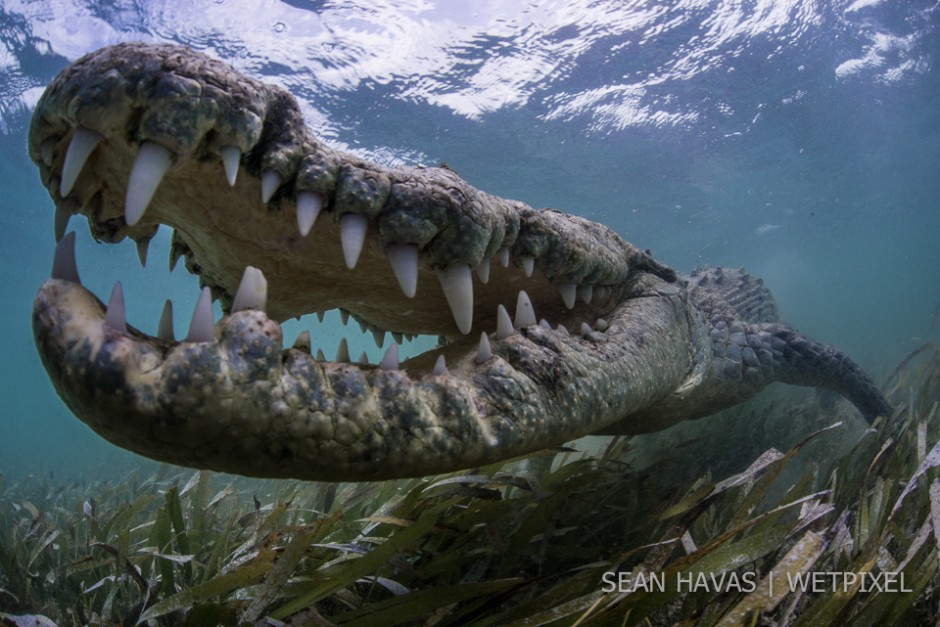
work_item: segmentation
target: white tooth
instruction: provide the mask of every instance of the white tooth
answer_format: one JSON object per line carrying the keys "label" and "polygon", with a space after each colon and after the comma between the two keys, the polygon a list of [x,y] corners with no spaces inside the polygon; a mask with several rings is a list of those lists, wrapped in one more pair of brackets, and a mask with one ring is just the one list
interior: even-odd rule
{"label": "white tooth", "polygon": [[398,370],[399,364],[398,348],[396,344],[392,344],[386,352],[380,364],[379,368],[383,370]]}
{"label": "white tooth", "polygon": [[469,265],[463,264],[456,264],[444,270],[440,269],[435,270],[440,282],[446,299],[454,316],[456,324],[461,333],[468,334],[472,328],[473,302],[472,277]]}
{"label": "white tooth", "polygon": [[487,284],[489,279],[490,269],[490,258],[483,258],[477,267],[476,271],[480,279],[483,284]]}
{"label": "white tooth", "polygon": [[418,273],[418,249],[416,245],[410,244],[391,244],[386,247],[385,251],[391,265],[394,274],[405,296],[412,299],[416,292]]}
{"label": "white tooth", "polygon": [[578,288],[578,292],[582,299],[585,304],[590,304],[592,300],[593,294],[593,285],[583,285]]}
{"label": "white tooth", "polygon": [[50,278],[68,281],[76,283],[81,283],[78,273],[75,257],[75,232],[73,231],[66,234],[57,244],[54,253],[54,259]]}
{"label": "white tooth", "polygon": [[318,192],[306,191],[299,191],[296,196],[296,212],[298,228],[301,235],[306,237],[310,232],[316,219],[324,204],[323,196]]}
{"label": "white tooth", "polygon": [[59,140],[57,137],[49,137],[43,141],[40,146],[40,152],[43,163],[48,167],[51,167],[54,159],[54,150]]}
{"label": "white tooth", "polygon": [[324,321],[325,317],[325,311],[319,311],[315,313],[318,320],[318,322],[322,323]]}
{"label": "white tooth", "polygon": [[315,356],[316,361],[322,362],[326,361],[325,355],[322,350],[318,348],[316,352],[316,358]]}
{"label": "white tooth", "polygon": [[342,247],[346,264],[349,269],[354,269],[361,251],[367,230],[368,220],[365,216],[359,214],[347,213],[340,217],[340,231]]}
{"label": "white tooth", "polygon": [[172,301],[166,298],[158,324],[157,337],[162,340],[171,342],[175,341],[173,326],[173,312]]}
{"label": "white tooth", "polygon": [[531,277],[533,273],[534,269],[534,258],[531,256],[523,256],[521,259],[521,263],[526,277]]}
{"label": "white tooth", "polygon": [[234,313],[245,310],[254,309],[263,311],[266,305],[267,289],[267,282],[262,272],[258,269],[252,266],[246,266],[242,278],[231,307],[231,312]]}
{"label": "white tooth", "polygon": [[190,342],[211,342],[214,338],[214,330],[212,308],[212,298],[210,288],[207,286],[202,288],[199,298],[195,307],[188,333],[185,341]]}
{"label": "white tooth", "polygon": [[610,288],[606,286],[597,286],[594,291],[594,296],[597,298],[599,306],[600,305],[606,304],[610,294]]}
{"label": "white tooth", "polygon": [[311,342],[309,330],[303,330],[297,337],[293,345],[294,348],[302,351],[308,354],[311,352]]}
{"label": "white tooth", "polygon": [[261,197],[262,203],[267,203],[272,197],[277,190],[281,183],[281,177],[279,173],[273,170],[269,170],[262,173],[261,188]]}
{"label": "white tooth", "polygon": [[392,332],[392,336],[395,343],[399,345],[403,343],[404,339],[403,334],[399,332]]}
{"label": "white tooth", "polygon": [[102,139],[102,135],[84,127],[78,127],[73,134],[65,155],[60,183],[60,195],[64,197],[70,193],[78,176],[92,151]]}
{"label": "white tooth", "polygon": [[599,331],[604,332],[610,327],[607,321],[601,318],[598,318],[595,323],[595,328]]}
{"label": "white tooth", "polygon": [[536,324],[536,318],[531,301],[525,291],[520,291],[517,298],[517,303],[515,317],[515,327],[518,329]]}
{"label": "white tooth", "polygon": [[146,210],[161,180],[173,161],[173,155],[166,147],[150,142],[144,142],[140,147],[131,170],[127,186],[125,205],[125,221],[129,227],[136,225]]}
{"label": "white tooth", "polygon": [[510,251],[508,247],[502,247],[498,252],[499,261],[504,268],[508,268],[509,263],[510,259]]}
{"label": "white tooth", "polygon": [[552,328],[549,322],[545,319],[541,319],[539,322],[539,326],[548,330],[552,330]]}
{"label": "white tooth", "polygon": [[570,334],[567,328],[563,325],[559,323],[556,328],[556,331],[565,336],[570,336]]}
{"label": "white tooth", "polygon": [[340,309],[340,319],[343,326],[346,326],[349,320],[350,315],[348,311],[344,309]]}
{"label": "white tooth", "polygon": [[559,285],[559,290],[564,303],[568,309],[572,309],[575,305],[577,286],[573,283],[563,283]]}
{"label": "white tooth", "polygon": [[432,371],[432,376],[438,376],[443,375],[447,373],[446,364],[444,355],[440,355],[437,359],[434,367]]}
{"label": "white tooth", "polygon": [[336,354],[336,362],[349,362],[350,360],[348,345],[346,338],[342,338],[339,343]]}
{"label": "white tooth", "polygon": [[497,324],[496,339],[501,340],[506,338],[512,335],[514,331],[512,322],[506,309],[501,303],[497,309]]}
{"label": "white tooth", "polygon": [[171,236],[171,241],[169,255],[169,271],[172,272],[183,254],[181,245],[177,245],[178,236],[176,231],[174,230]]}
{"label": "white tooth", "polygon": [[230,186],[234,186],[236,181],[240,159],[240,150],[235,146],[229,145],[224,146],[219,149],[225,173]]}
{"label": "white tooth", "polygon": [[580,333],[582,337],[587,337],[591,334],[592,330],[589,324],[582,322],[580,328]]}
{"label": "white tooth", "polygon": [[359,359],[358,364],[364,366],[369,365],[369,361],[367,353],[364,351],[362,351]]}
{"label": "white tooth", "polygon": [[492,353],[487,334],[482,331],[478,348],[478,352],[475,358],[475,364],[482,364],[492,358]]}
{"label": "white tooth", "polygon": [[146,267],[150,238],[143,238],[136,241],[136,247],[139,260],[142,267]]}
{"label": "white tooth", "polygon": [[378,330],[374,330],[372,333],[374,341],[378,348],[382,348],[384,344],[385,338],[385,331]]}
{"label": "white tooth", "polygon": [[54,227],[55,241],[57,242],[61,240],[67,230],[68,225],[71,217],[78,210],[78,202],[73,198],[67,198],[62,201],[56,206],[54,218]]}
{"label": "white tooth", "polygon": [[114,286],[110,296],[104,320],[105,324],[117,331],[126,334],[127,332],[122,284],[118,281]]}

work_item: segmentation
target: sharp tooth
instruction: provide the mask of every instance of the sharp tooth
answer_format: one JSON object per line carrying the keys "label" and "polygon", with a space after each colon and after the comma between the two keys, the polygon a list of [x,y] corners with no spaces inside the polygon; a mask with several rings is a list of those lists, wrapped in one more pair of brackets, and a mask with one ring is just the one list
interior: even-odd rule
{"label": "sharp tooth", "polygon": [[162,340],[171,342],[175,341],[173,325],[173,312],[172,301],[166,298],[158,324],[157,337]]}
{"label": "sharp tooth", "polygon": [[322,323],[324,321],[325,317],[325,311],[319,311],[315,313],[318,320],[318,322]]}
{"label": "sharp tooth", "polygon": [[469,265],[463,264],[456,264],[444,270],[438,268],[436,272],[446,298],[455,319],[456,325],[462,334],[468,334],[472,328],[473,302],[472,277]]}
{"label": "sharp tooth", "polygon": [[563,325],[559,323],[556,328],[556,331],[565,336],[570,336],[570,334],[567,328]]}
{"label": "sharp tooth", "polygon": [[64,197],[70,193],[78,176],[92,151],[102,139],[102,135],[89,129],[79,126],[74,132],[65,155],[60,183],[60,195]]}
{"label": "sharp tooth", "polygon": [[49,137],[43,141],[40,146],[40,152],[43,163],[48,167],[52,166],[54,158],[54,150],[60,138],[58,137]]}
{"label": "sharp tooth", "polygon": [[587,337],[591,334],[592,330],[589,324],[585,322],[582,322],[580,328],[580,335],[583,337]]}
{"label": "sharp tooth", "polygon": [[179,259],[183,254],[183,246],[176,230],[173,230],[170,246],[169,257],[169,271],[172,272],[177,264]]}
{"label": "sharp tooth", "polygon": [[398,348],[396,344],[392,344],[386,352],[380,365],[379,368],[383,370],[398,370],[399,364]]}
{"label": "sharp tooth", "polygon": [[235,146],[230,145],[219,148],[220,154],[227,180],[230,186],[234,186],[235,184],[238,171],[240,158],[240,150]]}
{"label": "sharp tooth", "polygon": [[316,219],[323,206],[324,202],[323,196],[319,193],[311,191],[299,191],[296,196],[296,213],[298,228],[301,235],[306,237],[310,232]]}
{"label": "sharp tooth", "polygon": [[410,244],[391,244],[386,247],[385,251],[391,265],[394,274],[405,296],[412,299],[416,292],[418,273],[418,249],[416,245]]}
{"label": "sharp tooth", "polygon": [[202,288],[199,298],[195,307],[188,333],[185,341],[190,342],[211,342],[214,338],[214,329],[212,309],[212,298],[209,286]]}
{"label": "sharp tooth", "polygon": [[340,217],[340,231],[342,247],[346,264],[349,269],[354,269],[362,248],[366,233],[368,224],[368,219],[364,216],[359,214],[347,213]]}
{"label": "sharp tooth", "polygon": [[118,281],[114,286],[110,296],[104,320],[105,324],[118,332],[126,334],[127,332],[122,284]]}
{"label": "sharp tooth", "polygon": [[539,326],[548,330],[552,330],[552,328],[549,322],[545,319],[541,319],[539,322]]}
{"label": "sharp tooth", "polygon": [[370,364],[367,353],[364,351],[362,351],[358,362],[360,364],[358,365],[366,366]]}
{"label": "sharp tooth", "polygon": [[349,320],[350,315],[348,311],[344,309],[340,309],[340,319],[343,326],[346,326]]}
{"label": "sharp tooth", "polygon": [[563,283],[559,285],[559,290],[564,303],[568,309],[572,309],[575,304],[577,286],[573,283]]}
{"label": "sharp tooth", "polygon": [[515,326],[517,329],[536,324],[536,319],[531,301],[525,291],[520,291],[517,298],[517,303],[515,317]]}
{"label": "sharp tooth", "polygon": [[432,375],[437,376],[443,375],[447,373],[446,364],[444,355],[440,355],[437,359],[434,367],[432,371]]}
{"label": "sharp tooth", "polygon": [[610,293],[610,288],[606,286],[597,286],[594,290],[594,295],[597,299],[599,305],[603,305],[607,303]]}
{"label": "sharp tooth", "polygon": [[364,321],[360,320],[359,323],[360,331],[363,335],[364,334],[366,333],[368,329],[367,325]]}
{"label": "sharp tooth", "polygon": [[395,343],[399,345],[403,343],[404,339],[403,334],[399,332],[392,332],[392,336]]}
{"label": "sharp tooth", "polygon": [[127,186],[125,205],[125,221],[129,227],[136,225],[146,210],[162,178],[173,161],[172,153],[166,148],[153,142],[144,142],[140,147],[131,170]]}
{"label": "sharp tooth", "polygon": [[506,338],[512,335],[514,331],[512,322],[506,309],[501,303],[497,309],[497,324],[496,339],[501,340]]}
{"label": "sharp tooth", "polygon": [[476,271],[480,279],[483,284],[487,284],[489,279],[490,269],[490,258],[483,258],[477,267]]}
{"label": "sharp tooth", "polygon": [[55,241],[57,242],[61,240],[67,230],[68,225],[71,217],[78,210],[78,202],[73,198],[66,198],[56,205],[54,220],[54,227]]}
{"label": "sharp tooth", "polygon": [[374,330],[372,333],[374,341],[378,348],[382,348],[384,344],[385,338],[385,331],[378,330]]}
{"label": "sharp tooth", "polygon": [[54,253],[54,259],[50,278],[68,281],[76,283],[81,283],[78,273],[75,257],[75,232],[73,231],[66,234],[57,244]]}
{"label": "sharp tooth", "polygon": [[269,170],[262,173],[261,188],[261,197],[262,203],[267,203],[272,197],[277,190],[281,183],[281,177],[279,173],[273,170]]}
{"label": "sharp tooth", "polygon": [[508,247],[502,247],[498,252],[499,261],[504,268],[508,268],[509,263],[510,259],[510,252]]}
{"label": "sharp tooth", "polygon": [[148,254],[149,244],[152,238],[142,238],[136,241],[136,247],[139,260],[142,267],[146,267],[146,263]]}
{"label": "sharp tooth", "polygon": [[599,331],[604,332],[610,327],[607,321],[599,317],[595,322],[595,328]]}
{"label": "sharp tooth", "polygon": [[350,360],[348,345],[346,338],[342,338],[339,343],[336,354],[336,362],[349,362]]}
{"label": "sharp tooth", "polygon": [[590,304],[593,296],[593,285],[583,285],[577,290],[582,299],[585,304]]}
{"label": "sharp tooth", "polygon": [[322,362],[326,361],[325,355],[322,350],[323,349],[318,348],[316,352],[316,356],[315,357],[316,361]]}
{"label": "sharp tooth", "polygon": [[311,354],[311,342],[309,330],[303,330],[297,337],[292,347],[308,354]]}
{"label": "sharp tooth", "polygon": [[482,364],[492,358],[492,352],[487,334],[482,331],[478,348],[478,352],[475,358],[475,364]]}
{"label": "sharp tooth", "polygon": [[244,271],[241,281],[231,306],[231,312],[233,313],[245,310],[254,309],[264,311],[267,294],[267,282],[262,272],[258,269],[251,266],[247,266]]}
{"label": "sharp tooth", "polygon": [[521,263],[526,277],[531,277],[533,273],[534,269],[534,258],[531,256],[523,256],[521,259]]}

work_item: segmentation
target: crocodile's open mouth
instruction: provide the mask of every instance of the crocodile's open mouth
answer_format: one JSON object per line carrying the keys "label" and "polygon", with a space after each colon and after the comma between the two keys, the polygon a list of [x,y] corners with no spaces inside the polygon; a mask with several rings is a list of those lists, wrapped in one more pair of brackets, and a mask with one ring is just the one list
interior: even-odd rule
{"label": "crocodile's open mouth", "polygon": [[[40,99],[30,127],[29,150],[56,205],[55,231],[58,244],[51,278],[39,289],[32,324],[40,356],[58,392],[75,414],[110,441],[156,459],[256,476],[357,480],[434,473],[500,460],[599,431],[633,432],[656,429],[739,402],[773,380],[831,387],[850,397],[869,418],[890,409],[869,379],[845,356],[777,322],[770,292],[742,271],[709,271],[685,280],[602,225],[552,210],[538,210],[476,190],[446,168],[385,168],[329,148],[310,135],[290,94],[236,73],[231,67],[181,47],[124,43],[93,53],[61,72]],[[127,324],[119,285],[105,305],[79,284],[69,217],[81,212],[98,241],[134,240],[142,259],[159,225],[172,227],[171,266],[181,257],[204,287],[189,329],[177,335],[167,314],[151,336]],[[342,350],[334,362],[320,358],[306,333],[284,350],[278,320],[337,308],[356,319],[382,343],[411,333],[445,337],[441,346],[400,364],[394,342],[379,365],[352,364]],[[211,298],[220,299],[225,316],[212,320]]]}
{"label": "crocodile's open mouth", "polygon": [[[37,335],[41,343],[54,336],[66,351],[82,345],[83,356],[54,351],[57,388],[73,409],[100,432],[124,446],[153,455],[153,425],[136,434],[116,434],[92,416],[129,410],[112,406],[122,394],[165,406],[133,409],[178,416],[187,396],[168,380],[205,381],[205,395],[194,389],[193,408],[231,388],[281,385],[265,368],[317,370],[322,384],[334,389],[373,385],[383,371],[398,371],[415,382],[451,373],[470,381],[497,355],[539,340],[559,352],[592,350],[592,333],[606,331],[605,318],[624,298],[630,273],[640,267],[671,273],[605,227],[551,210],[540,211],[475,190],[446,168],[384,168],[328,148],[309,134],[292,97],[194,52],[176,47],[134,44],[105,49],[77,62],[58,77],[39,102],[30,133],[30,152],[56,204],[55,229],[59,247],[52,280],[45,285],[37,300]],[[148,244],[160,225],[173,227],[170,267],[181,257],[204,288],[190,328],[177,339],[168,315],[151,336],[125,323],[120,285],[105,306],[74,282],[73,237],[65,233],[72,214],[84,214],[96,240],[115,243],[130,237],[145,260]],[[349,365],[341,347],[336,363],[315,360],[308,335],[282,351],[278,320],[337,308],[360,322],[382,344],[414,333],[446,337],[439,347],[400,364],[393,342],[380,366]],[[76,380],[90,350],[119,370],[109,382],[100,369],[95,380]],[[207,419],[182,456],[160,455],[182,463],[197,463],[211,431]],[[448,464],[385,466],[379,475],[417,474],[453,465],[444,446],[439,455]],[[343,428],[328,417],[305,429],[352,433],[349,444],[361,434],[354,423]],[[274,475],[268,462],[255,471],[247,454],[230,471]],[[226,316],[213,327],[209,296],[220,300]],[[219,361],[234,356],[251,363],[250,373]],[[538,325],[537,314],[543,327],[535,340],[514,330]],[[270,416],[272,399],[240,399],[239,404],[265,404],[264,413]],[[336,478],[358,478],[358,474],[336,463]],[[431,445],[432,438],[416,424],[415,437]],[[486,439],[497,437],[484,423],[475,426]],[[298,445],[303,442],[303,428],[294,423]],[[487,455],[473,455],[465,464],[485,460]],[[200,415],[219,410],[202,406]],[[299,474],[285,465],[283,475]]]}

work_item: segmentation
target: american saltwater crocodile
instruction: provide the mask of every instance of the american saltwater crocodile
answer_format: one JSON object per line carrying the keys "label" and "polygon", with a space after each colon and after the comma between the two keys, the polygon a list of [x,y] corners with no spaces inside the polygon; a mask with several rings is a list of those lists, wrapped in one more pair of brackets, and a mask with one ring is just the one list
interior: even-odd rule
{"label": "american saltwater crocodile", "polygon": [[[775,304],[765,285],[739,270],[707,268],[682,276],[604,226],[550,209],[539,210],[474,189],[446,167],[383,167],[331,148],[311,135],[292,96],[202,54],[172,45],[123,44],[96,51],[65,69],[45,91],[32,118],[28,148],[55,203],[56,252],[51,278],[42,285],[34,303],[33,326],[39,354],[59,395],[79,418],[116,445],[162,461],[255,476],[332,480],[364,480],[421,475],[476,466],[548,447],[585,435],[654,431],[740,403],[773,381],[829,388],[848,398],[869,421],[892,411],[869,377],[848,356],[777,321]],[[171,315],[163,315],[155,337],[127,325],[120,283],[106,306],[80,284],[69,217],[84,214],[96,239],[112,243],[131,237],[143,259],[160,224],[172,227],[171,267],[180,256],[204,287],[185,339],[175,340]],[[399,364],[395,343],[378,366],[352,363],[342,349],[335,362],[317,356],[306,333],[284,350],[279,320],[336,308],[354,317],[383,344],[387,333],[444,335],[442,346]],[[210,300],[219,298],[226,314],[214,324]]]}

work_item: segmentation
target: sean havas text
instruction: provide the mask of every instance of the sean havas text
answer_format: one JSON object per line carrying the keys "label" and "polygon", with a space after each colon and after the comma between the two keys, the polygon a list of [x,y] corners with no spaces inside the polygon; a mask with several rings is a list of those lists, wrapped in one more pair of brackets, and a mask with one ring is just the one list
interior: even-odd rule
{"label": "sean havas text", "polygon": [[[720,572],[676,573],[671,576],[661,572],[644,572],[606,571],[602,577],[601,588],[602,592],[663,592],[670,590],[680,592],[753,592],[761,580],[760,574],[754,571],[736,572]],[[846,591],[857,588],[860,593],[876,592],[896,593],[913,591],[907,586],[903,572],[818,572],[796,573],[788,572],[778,573],[771,571],[767,578],[770,594],[778,586],[792,593],[797,591],[815,593]]]}

